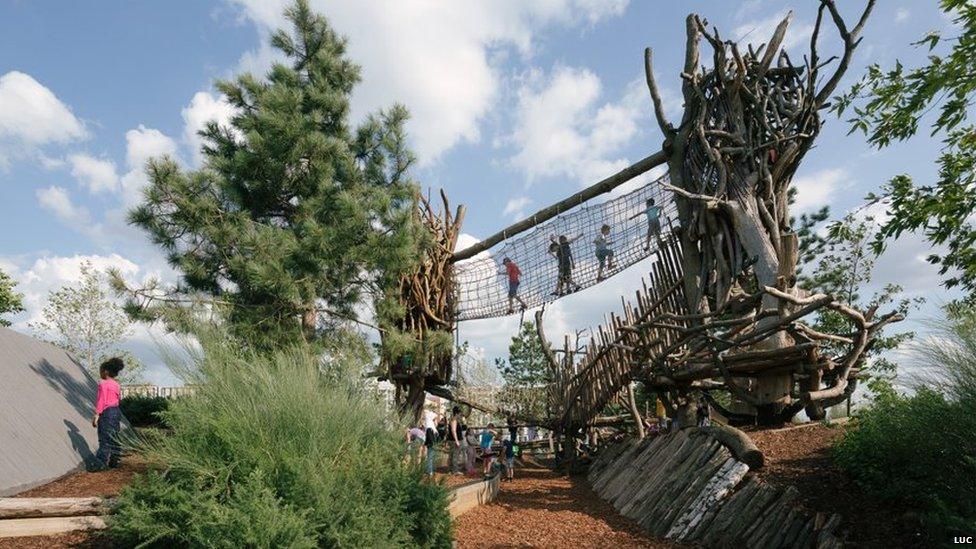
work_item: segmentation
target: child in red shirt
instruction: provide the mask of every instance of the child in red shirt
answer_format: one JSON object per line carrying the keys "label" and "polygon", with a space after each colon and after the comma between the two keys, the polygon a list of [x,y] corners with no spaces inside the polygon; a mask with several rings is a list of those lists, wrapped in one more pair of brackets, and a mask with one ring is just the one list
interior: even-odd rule
{"label": "child in red shirt", "polygon": [[505,268],[505,272],[500,274],[507,275],[509,285],[508,292],[508,309],[507,314],[513,314],[514,310],[514,301],[517,300],[521,305],[523,310],[528,309],[527,305],[517,294],[520,283],[521,272],[516,263],[506,256],[502,262]]}
{"label": "child in red shirt", "polygon": [[95,459],[93,470],[103,470],[109,467],[113,468],[119,465],[121,454],[117,439],[121,421],[121,412],[119,407],[121,392],[119,384],[115,379],[125,366],[121,358],[116,357],[104,361],[100,367],[100,373],[101,381],[99,382],[94,416],[92,422],[93,427],[97,427],[99,446]]}

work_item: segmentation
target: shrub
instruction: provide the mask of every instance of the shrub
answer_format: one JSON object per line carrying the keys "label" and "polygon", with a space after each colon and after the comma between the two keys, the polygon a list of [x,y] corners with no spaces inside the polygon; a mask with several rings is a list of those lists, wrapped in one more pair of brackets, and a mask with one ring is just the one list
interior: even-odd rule
{"label": "shrub", "polygon": [[166,415],[171,431],[135,444],[152,461],[166,464],[166,473],[151,475],[123,491],[110,524],[110,533],[121,545],[236,547],[326,547],[451,546],[451,523],[447,511],[447,493],[442,485],[425,483],[420,468],[404,464],[400,426],[385,415],[383,406],[366,396],[355,376],[321,365],[316,354],[305,348],[294,348],[261,356],[217,343],[205,344],[191,375],[200,388],[193,396],[173,401]]}
{"label": "shrub", "polygon": [[169,402],[167,398],[138,395],[130,395],[121,399],[120,403],[120,407],[123,414],[132,426],[137,427],[166,427],[164,412],[169,408]]}
{"label": "shrub", "polygon": [[934,539],[944,539],[951,534],[971,533],[976,525],[976,391],[976,331],[973,324],[957,317],[917,350],[918,363],[928,371],[927,383],[910,396],[900,395],[892,391],[880,393],[872,406],[858,413],[854,424],[835,448],[836,460],[868,491],[918,512]]}

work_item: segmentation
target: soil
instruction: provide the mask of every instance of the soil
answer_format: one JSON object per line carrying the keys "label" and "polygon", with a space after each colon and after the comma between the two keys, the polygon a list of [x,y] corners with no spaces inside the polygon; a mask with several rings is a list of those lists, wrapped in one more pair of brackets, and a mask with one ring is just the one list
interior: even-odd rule
{"label": "soil", "polygon": [[455,539],[459,548],[526,547],[579,548],[676,547],[680,545],[650,537],[634,522],[621,516],[609,505],[592,492],[583,477],[568,478],[555,472],[527,456],[523,461],[524,467],[516,467],[514,481],[502,483],[497,499],[492,503],[475,508],[458,517],[455,527]]}
{"label": "soil", "polygon": [[435,480],[439,482],[443,481],[448,488],[453,488],[482,481],[483,477],[480,473],[473,476],[467,475],[452,474],[448,471],[435,471]]}
{"label": "soil", "polygon": [[18,494],[13,497],[116,497],[122,488],[131,483],[134,476],[146,470],[145,462],[136,457],[126,457],[118,468],[97,472],[89,472],[83,471],[72,473],[49,483]]}
{"label": "soil", "polygon": [[836,464],[831,453],[832,446],[842,437],[844,427],[819,424],[809,424],[803,426],[782,429],[750,432],[749,435],[765,456],[765,466],[754,473],[763,481],[780,486],[792,485],[798,489],[800,505],[812,511],[841,514],[843,520],[841,531],[843,538],[852,546],[869,548],[918,547],[928,546],[916,521],[903,509],[894,509],[865,493]]}
{"label": "soil", "polygon": [[88,532],[72,532],[51,536],[41,536],[10,538],[0,539],[0,549],[110,549],[114,547],[106,540],[95,534]]}

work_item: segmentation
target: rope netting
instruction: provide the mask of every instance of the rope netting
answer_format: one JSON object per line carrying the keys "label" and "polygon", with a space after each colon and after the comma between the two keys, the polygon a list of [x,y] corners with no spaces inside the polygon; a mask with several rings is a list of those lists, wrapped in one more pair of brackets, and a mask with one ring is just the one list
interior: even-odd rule
{"label": "rope netting", "polygon": [[[672,221],[676,216],[672,193],[663,186],[668,180],[667,173],[630,192],[603,202],[581,205],[470,259],[454,264],[456,287],[457,321],[504,316],[545,304],[568,294],[597,284],[654,253],[671,231]],[[515,299],[509,301],[510,285],[504,258],[511,259],[521,273]],[[559,236],[567,237],[560,246]],[[601,256],[605,265],[601,273]],[[608,227],[607,233],[601,232],[604,226]]]}

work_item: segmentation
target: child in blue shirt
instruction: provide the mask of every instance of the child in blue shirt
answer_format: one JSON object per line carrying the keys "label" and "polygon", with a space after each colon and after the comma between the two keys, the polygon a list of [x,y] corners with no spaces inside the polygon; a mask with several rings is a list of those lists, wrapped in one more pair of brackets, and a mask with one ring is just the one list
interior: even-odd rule
{"label": "child in blue shirt", "polygon": [[511,437],[505,436],[503,440],[506,470],[506,481],[513,481],[515,450],[515,444]]}
{"label": "child in blue shirt", "polygon": [[659,239],[661,232],[661,225],[660,216],[662,208],[656,205],[654,197],[646,200],[646,206],[645,210],[634,215],[630,219],[638,217],[642,214],[646,216],[648,223],[644,250],[648,251],[652,242],[655,238]]}
{"label": "child in blue shirt", "polygon": [[489,477],[491,472],[491,468],[494,458],[494,453],[492,449],[492,445],[495,435],[494,429],[495,425],[490,422],[488,426],[481,434],[479,446],[481,450],[481,454],[483,462],[483,474],[485,478]]}

